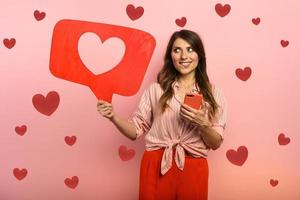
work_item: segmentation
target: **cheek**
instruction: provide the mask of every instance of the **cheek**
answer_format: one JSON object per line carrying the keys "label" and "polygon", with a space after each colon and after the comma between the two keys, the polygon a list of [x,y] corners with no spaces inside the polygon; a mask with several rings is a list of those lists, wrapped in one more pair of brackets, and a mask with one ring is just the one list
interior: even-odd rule
{"label": "cheek", "polygon": [[171,56],[172,60],[176,60],[176,54],[173,54],[172,52]]}
{"label": "cheek", "polygon": [[177,56],[173,54],[171,56],[174,66],[178,60],[178,56]]}
{"label": "cheek", "polygon": [[195,53],[191,55],[191,57],[194,61],[198,61],[199,59],[197,54]]}
{"label": "cheek", "polygon": [[196,65],[198,65],[199,61],[199,59],[197,55],[192,57],[193,61],[195,64]]}

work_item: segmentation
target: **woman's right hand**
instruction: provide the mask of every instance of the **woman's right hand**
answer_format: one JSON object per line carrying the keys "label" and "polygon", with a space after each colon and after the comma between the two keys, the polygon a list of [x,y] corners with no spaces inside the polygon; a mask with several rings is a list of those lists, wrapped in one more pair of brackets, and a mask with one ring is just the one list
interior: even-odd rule
{"label": "woman's right hand", "polygon": [[111,104],[107,102],[102,100],[98,100],[97,105],[97,109],[100,114],[105,117],[111,120],[112,120],[113,116],[114,118],[115,113],[113,112],[113,108],[112,104]]}
{"label": "woman's right hand", "polygon": [[97,109],[100,114],[105,117],[109,119],[118,129],[121,133],[132,140],[135,140],[137,137],[135,126],[131,123],[118,117],[113,111],[113,107],[112,104],[102,100],[99,100],[97,103]]}

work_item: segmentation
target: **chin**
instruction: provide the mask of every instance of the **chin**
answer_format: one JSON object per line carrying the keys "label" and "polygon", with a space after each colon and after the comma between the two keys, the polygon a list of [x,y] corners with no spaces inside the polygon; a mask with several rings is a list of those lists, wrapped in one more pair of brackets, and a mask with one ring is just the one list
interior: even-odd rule
{"label": "chin", "polygon": [[192,73],[194,70],[195,72],[195,69],[187,68],[183,68],[179,67],[181,68],[177,68],[177,70],[180,74],[184,75]]}
{"label": "chin", "polygon": [[190,71],[185,70],[181,70],[178,72],[182,75],[187,75],[192,73],[194,71],[192,70],[188,70]]}

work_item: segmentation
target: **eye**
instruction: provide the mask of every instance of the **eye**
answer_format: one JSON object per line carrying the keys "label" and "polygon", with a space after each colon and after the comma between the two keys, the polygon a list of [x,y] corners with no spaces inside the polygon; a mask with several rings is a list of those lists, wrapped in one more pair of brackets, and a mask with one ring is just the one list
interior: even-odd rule
{"label": "eye", "polygon": [[180,49],[178,48],[174,48],[173,51],[175,53],[179,53],[180,51]]}
{"label": "eye", "polygon": [[193,52],[194,51],[192,47],[189,47],[187,48],[188,52]]}

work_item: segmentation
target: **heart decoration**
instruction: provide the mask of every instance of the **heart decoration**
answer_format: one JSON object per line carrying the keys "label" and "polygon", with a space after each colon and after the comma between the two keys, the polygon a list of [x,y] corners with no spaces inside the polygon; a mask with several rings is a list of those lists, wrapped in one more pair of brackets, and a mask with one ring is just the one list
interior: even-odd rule
{"label": "heart decoration", "polygon": [[279,182],[278,180],[271,179],[270,181],[270,185],[273,187],[277,186]]}
{"label": "heart decoration", "polygon": [[248,155],[248,151],[247,147],[243,146],[241,146],[236,150],[238,151],[236,151],[232,149],[231,149],[226,152],[226,156],[229,161],[233,164],[238,166],[242,166],[245,162],[247,159]]}
{"label": "heart decoration", "polygon": [[74,189],[78,186],[79,180],[80,179],[76,176],[71,177],[73,178],[66,178],[64,181],[66,186],[72,189]]}
{"label": "heart decoration", "polygon": [[119,148],[119,157],[120,157],[122,161],[127,161],[133,158],[135,154],[135,151],[132,149],[127,149],[127,147],[123,145],[122,144]]}
{"label": "heart decoration", "polygon": [[215,10],[220,17],[224,17],[225,16],[230,12],[231,8],[232,7],[228,4],[225,4],[224,6],[221,4],[219,3],[215,5]]}
{"label": "heart decoration", "polygon": [[289,41],[287,40],[281,40],[281,46],[283,47],[287,47],[289,45]]}
{"label": "heart decoration", "polygon": [[252,22],[254,25],[258,25],[260,22],[260,18],[258,17],[257,18],[253,18],[252,21]]}
{"label": "heart decoration", "polygon": [[11,38],[11,39],[6,38],[3,40],[3,44],[4,44],[6,48],[10,49],[14,47],[16,43],[16,39],[15,38]]}
{"label": "heart decoration", "polygon": [[75,137],[77,136],[67,136],[64,138],[66,143],[67,144],[71,146],[75,144],[77,138]]}
{"label": "heart decoration", "polygon": [[176,19],[175,22],[178,26],[183,27],[185,26],[187,21],[186,17],[182,17],[181,19]]}
{"label": "heart decoration", "polygon": [[25,178],[26,177],[28,172],[27,169],[23,168],[25,169],[14,168],[13,173],[16,179],[21,180]]}
{"label": "heart decoration", "polygon": [[143,14],[144,12],[144,8],[140,6],[136,8],[135,7],[134,5],[130,4],[129,4],[126,9],[127,14],[131,20],[136,20],[140,18]]}
{"label": "heart decoration", "polygon": [[25,125],[21,125],[23,126],[17,126],[15,127],[15,131],[18,135],[22,136],[26,133],[27,129],[27,126]]}
{"label": "heart decoration", "polygon": [[284,133],[280,133],[278,136],[278,143],[281,145],[286,145],[290,143],[290,138],[285,136],[285,134]]}
{"label": "heart decoration", "polygon": [[252,71],[250,67],[246,67],[243,69],[240,68],[236,69],[235,73],[238,78],[243,81],[246,81],[250,78]]}
{"label": "heart decoration", "polygon": [[54,112],[55,112],[58,106],[60,101],[59,95],[56,91],[52,91],[48,93],[46,97],[45,97],[41,94],[37,94],[33,96],[32,101],[33,104],[37,111],[47,116],[49,116]]}
{"label": "heart decoration", "polygon": [[37,21],[40,21],[44,19],[46,15],[46,13],[44,12],[40,12],[39,10],[35,10],[34,12],[34,16]]}

